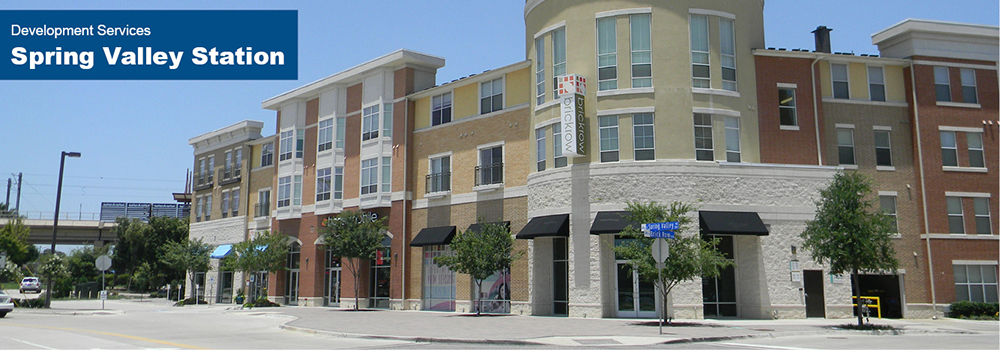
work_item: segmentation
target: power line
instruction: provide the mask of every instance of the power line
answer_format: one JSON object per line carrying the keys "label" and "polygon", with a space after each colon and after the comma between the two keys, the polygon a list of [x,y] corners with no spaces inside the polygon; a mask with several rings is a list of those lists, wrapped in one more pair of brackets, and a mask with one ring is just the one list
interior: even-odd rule
{"label": "power line", "polygon": [[[177,189],[157,188],[128,187],[101,186],[77,185],[68,185],[64,184],[63,186],[64,188],[103,189],[125,190],[148,191],[177,191]],[[55,187],[58,185],[48,184],[41,184],[38,186],[49,187]]]}
{"label": "power line", "polygon": [[[124,178],[102,177],[75,176],[64,175],[64,178],[94,179],[101,180],[133,181],[161,182],[185,182],[185,180],[178,180],[156,179],[142,179]],[[49,177],[57,177],[57,175],[41,174],[24,174],[27,175]]]}

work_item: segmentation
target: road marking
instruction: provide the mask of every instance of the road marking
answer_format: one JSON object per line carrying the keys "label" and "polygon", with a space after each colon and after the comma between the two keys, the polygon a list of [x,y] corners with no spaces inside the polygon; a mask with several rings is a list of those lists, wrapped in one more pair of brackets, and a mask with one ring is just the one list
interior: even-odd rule
{"label": "road marking", "polygon": [[58,350],[55,348],[47,347],[42,345],[36,344],[29,342],[13,338],[9,338],[9,339],[32,346],[33,346],[44,349],[53,350]]}
{"label": "road marking", "polygon": [[[80,329],[56,327],[39,326],[19,324],[4,324],[8,326],[32,328],[56,330],[91,333],[123,338],[142,341],[183,348],[192,349],[208,349],[200,347],[184,344],[136,336],[108,332]],[[53,348],[45,348],[49,350]]]}
{"label": "road marking", "polygon": [[740,347],[749,347],[767,349],[792,350],[817,350],[814,348],[790,347],[786,346],[766,345],[761,345],[741,343],[718,343],[721,345],[726,345]]}

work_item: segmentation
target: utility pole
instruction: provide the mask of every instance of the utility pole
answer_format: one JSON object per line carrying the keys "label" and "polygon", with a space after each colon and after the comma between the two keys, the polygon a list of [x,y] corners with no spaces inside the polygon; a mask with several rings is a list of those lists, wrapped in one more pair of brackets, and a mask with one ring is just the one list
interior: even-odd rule
{"label": "utility pole", "polygon": [[[16,216],[19,216],[19,206],[21,194],[22,180],[22,176],[23,174],[19,172],[18,174],[17,187],[16,205],[14,211]],[[9,209],[9,204],[8,206],[8,211]]]}
{"label": "utility pole", "polygon": [[10,209],[10,202],[9,204],[10,197],[10,193],[12,185],[12,179],[8,178],[7,189],[6,195],[6,199],[4,203],[6,204],[8,208],[7,210],[9,211]]}

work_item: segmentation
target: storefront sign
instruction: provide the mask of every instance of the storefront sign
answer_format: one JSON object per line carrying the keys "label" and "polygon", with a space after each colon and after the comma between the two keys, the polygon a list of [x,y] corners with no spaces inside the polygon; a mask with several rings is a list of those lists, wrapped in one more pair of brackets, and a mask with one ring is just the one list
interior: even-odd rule
{"label": "storefront sign", "polygon": [[831,283],[836,284],[844,284],[845,282],[845,276],[842,274],[830,274],[830,277]]}
{"label": "storefront sign", "polygon": [[559,92],[562,97],[560,101],[560,121],[562,125],[562,138],[560,142],[562,149],[562,154],[569,157],[583,156],[587,155],[587,147],[585,105],[586,78],[576,75],[566,75],[559,78]]}

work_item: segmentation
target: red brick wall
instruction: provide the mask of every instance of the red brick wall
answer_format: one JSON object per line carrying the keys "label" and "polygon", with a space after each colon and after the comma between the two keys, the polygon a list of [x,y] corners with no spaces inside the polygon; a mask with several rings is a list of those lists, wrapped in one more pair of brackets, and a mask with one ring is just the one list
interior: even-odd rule
{"label": "red brick wall", "polygon": [[[755,56],[756,65],[760,138],[760,155],[762,163],[817,165],[815,118],[813,111],[812,77],[810,70],[812,59],[801,58]],[[796,84],[796,111],[799,130],[780,130],[780,123],[778,93],[777,83]]]}

